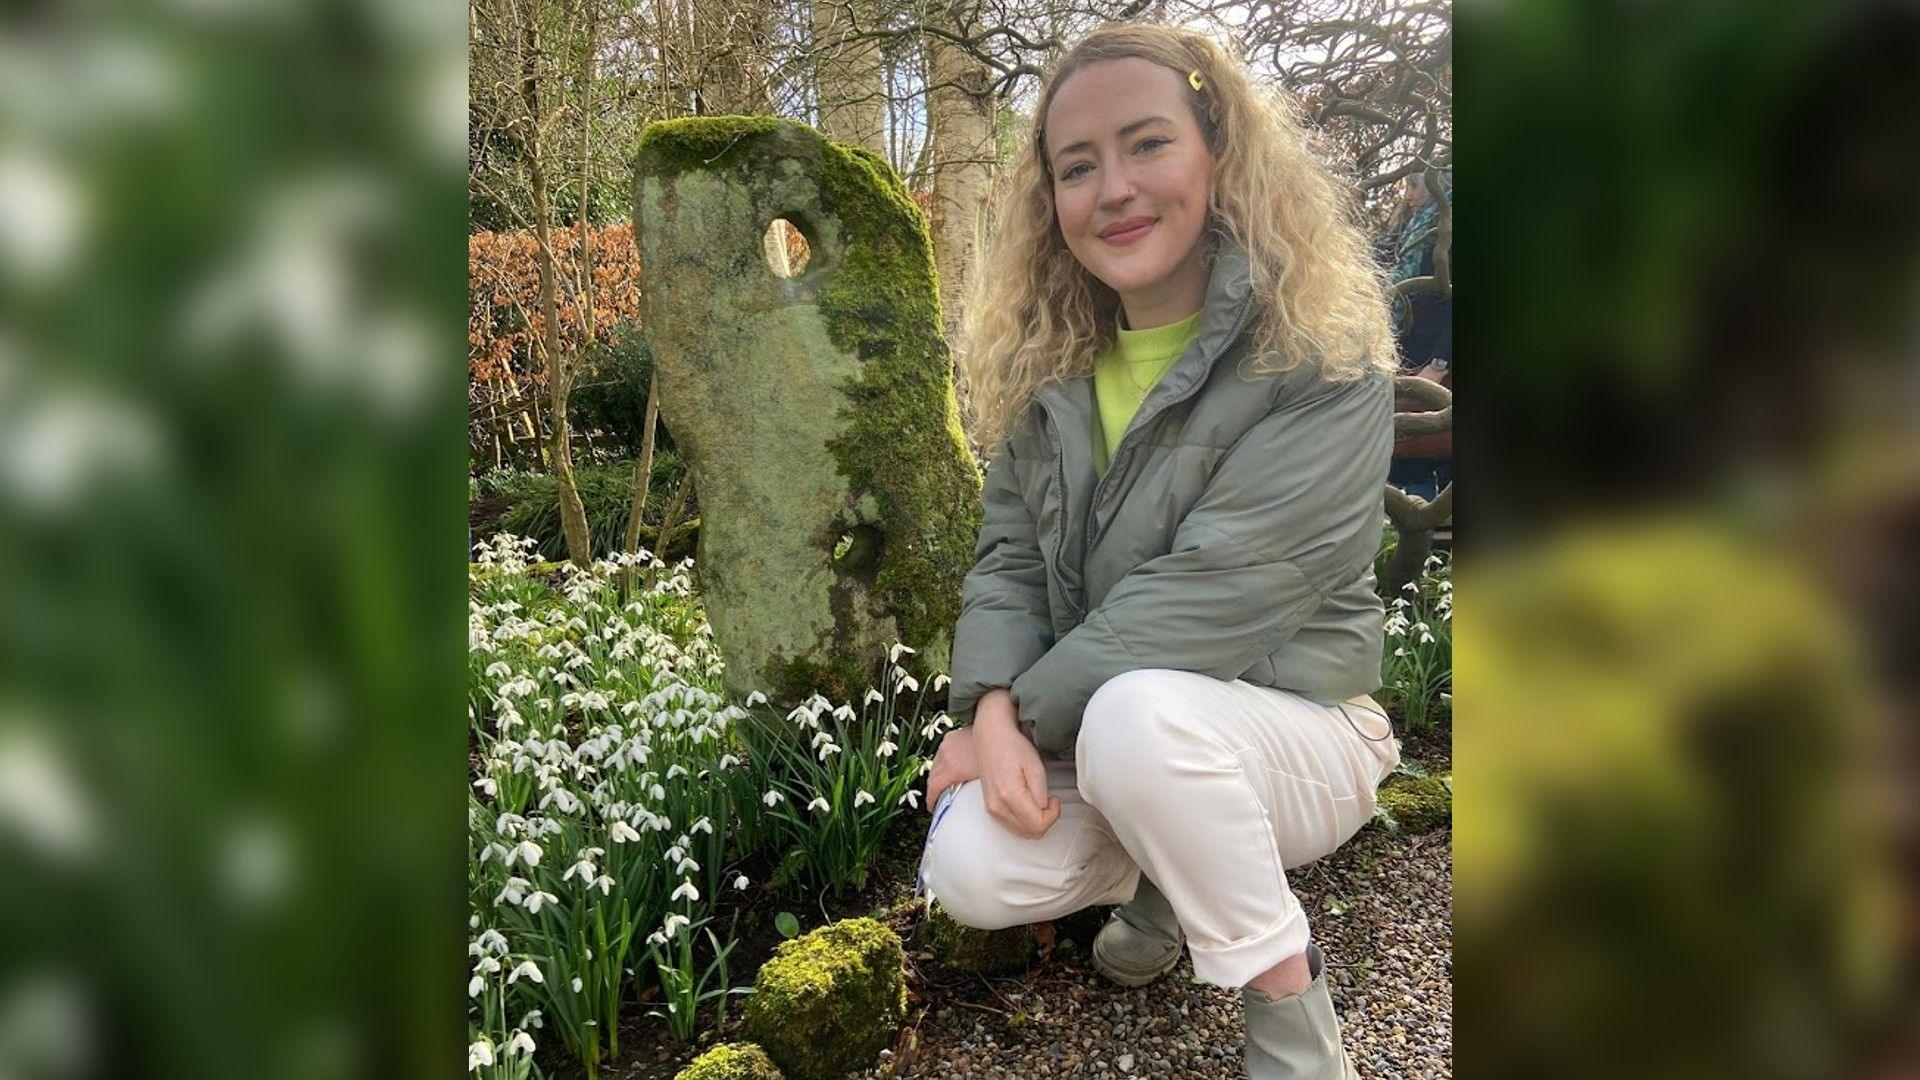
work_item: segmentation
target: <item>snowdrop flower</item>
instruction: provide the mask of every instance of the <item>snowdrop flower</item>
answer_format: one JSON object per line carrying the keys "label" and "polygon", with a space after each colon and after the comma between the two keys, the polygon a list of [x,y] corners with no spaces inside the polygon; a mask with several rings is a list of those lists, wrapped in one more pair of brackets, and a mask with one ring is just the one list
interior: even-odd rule
{"label": "snowdrop flower", "polygon": [[668,939],[675,937],[680,929],[689,925],[691,921],[689,917],[678,913],[669,913],[666,917],[663,924],[663,932]]}
{"label": "snowdrop flower", "polygon": [[897,745],[890,740],[885,740],[877,747],[876,752],[880,757],[885,758],[891,757],[898,749]]}
{"label": "snowdrop flower", "polygon": [[710,818],[703,816],[694,823],[690,828],[691,833],[704,833],[712,836],[713,828]]}
{"label": "snowdrop flower", "polygon": [[836,718],[844,721],[851,722],[857,719],[857,715],[851,707],[846,704],[842,704],[835,709],[832,714]]}
{"label": "snowdrop flower", "polygon": [[543,850],[530,840],[523,840],[515,846],[507,862],[511,864],[513,856],[517,856],[529,866],[537,866],[543,854]]}
{"label": "snowdrop flower", "polygon": [[830,755],[841,752],[841,748],[836,744],[829,742],[820,748],[818,756],[823,763]]}
{"label": "snowdrop flower", "polygon": [[467,992],[469,997],[474,997],[478,996],[483,992],[485,985],[484,977],[476,974],[472,978],[467,987]]}
{"label": "snowdrop flower", "polygon": [[497,792],[497,787],[496,782],[490,775],[474,782],[473,786],[478,789],[484,794],[490,797],[496,796]]}
{"label": "snowdrop flower", "polygon": [[571,988],[574,993],[578,994],[582,992],[584,985],[583,980],[577,976],[571,980]]}
{"label": "snowdrop flower", "polygon": [[528,960],[515,967],[509,975],[507,980],[509,984],[515,983],[523,975],[536,983],[544,983],[544,978],[540,970],[534,961]]}
{"label": "snowdrop flower", "polygon": [[680,900],[683,896],[690,901],[696,901],[700,898],[698,891],[690,880],[684,880],[679,887],[674,890],[670,897],[670,902]]}
{"label": "snowdrop flower", "polygon": [[518,905],[523,902],[526,890],[532,885],[524,879],[514,876],[509,876],[502,890],[494,899],[493,903],[497,906],[504,902]]}
{"label": "snowdrop flower", "polygon": [[880,702],[884,701],[884,696],[878,689],[870,688],[864,697],[862,703],[863,707],[867,704]]}
{"label": "snowdrop flower", "polygon": [[897,643],[889,650],[889,663],[897,663],[899,658],[903,654],[911,655],[915,654],[915,650],[907,646],[903,643]]}
{"label": "snowdrop flower", "polygon": [[738,759],[729,753],[722,756],[717,765],[718,769],[724,771],[740,763]]}
{"label": "snowdrop flower", "polygon": [[950,684],[950,679],[946,674],[942,673],[935,676],[930,684],[930,689],[936,691],[940,690]]}
{"label": "snowdrop flower", "polygon": [[610,829],[611,840],[616,843],[625,843],[631,841],[636,841],[641,838],[640,834],[625,821],[616,819]]}
{"label": "snowdrop flower", "polygon": [[510,1055],[517,1052],[529,1057],[534,1052],[535,1046],[534,1040],[523,1030],[516,1030],[506,1046],[505,1054]]}
{"label": "snowdrop flower", "polygon": [[916,789],[910,789],[899,801],[900,804],[917,808],[920,796],[920,792]]}
{"label": "snowdrop flower", "polygon": [[663,933],[659,931],[655,931],[647,936],[646,940],[649,945],[656,946],[664,944],[667,939]]}
{"label": "snowdrop flower", "polygon": [[918,690],[920,686],[919,682],[911,676],[901,672],[898,678],[897,684],[897,688],[911,691]]}
{"label": "snowdrop flower", "polygon": [[1392,654],[1397,657],[1404,657],[1406,654],[1404,647],[1397,647]]}
{"label": "snowdrop flower", "polygon": [[749,881],[746,875],[742,874],[736,877],[733,883],[736,890],[743,890],[748,887]]}
{"label": "snowdrop flower", "polygon": [[615,883],[611,876],[602,874],[587,886],[590,888],[599,888],[604,896],[610,895],[610,892]]}
{"label": "snowdrop flower", "polygon": [[526,906],[528,911],[533,914],[537,914],[543,903],[557,906],[558,898],[552,894],[542,891],[535,891],[528,895]]}
{"label": "snowdrop flower", "polygon": [[768,700],[765,694],[759,690],[754,690],[748,696],[745,702],[745,706],[750,708],[757,704],[765,704]]}
{"label": "snowdrop flower", "polygon": [[762,801],[766,806],[771,807],[784,800],[784,795],[776,790],[768,790],[762,798]]}
{"label": "snowdrop flower", "polygon": [[824,742],[832,743],[832,736],[830,732],[820,731],[814,735],[811,741],[811,747],[817,749]]}
{"label": "snowdrop flower", "polygon": [[688,770],[682,765],[675,763],[669,767],[666,776],[669,780],[689,775]]}
{"label": "snowdrop flower", "polygon": [[484,1038],[475,1042],[469,1046],[468,1063],[468,1071],[472,1072],[484,1066],[492,1066],[495,1062],[493,1048],[491,1043]]}
{"label": "snowdrop flower", "polygon": [[676,872],[686,874],[693,872],[697,872],[700,868],[699,864],[690,858],[681,860],[676,867]]}
{"label": "snowdrop flower", "polygon": [[501,954],[506,953],[508,946],[506,940],[497,930],[489,929],[481,934],[476,942],[481,948]]}
{"label": "snowdrop flower", "polygon": [[861,806],[868,803],[872,803],[876,801],[872,795],[864,790],[858,790],[854,800],[854,806],[856,809]]}
{"label": "snowdrop flower", "polygon": [[652,799],[656,801],[663,801],[666,793],[662,785],[655,783],[649,789],[649,793]]}
{"label": "snowdrop flower", "polygon": [[678,842],[664,852],[663,861],[671,862],[685,858],[685,852],[682,844]]}
{"label": "snowdrop flower", "polygon": [[567,869],[562,878],[563,882],[570,880],[577,874],[585,885],[594,875],[596,868],[593,863],[585,859],[581,859]]}
{"label": "snowdrop flower", "polygon": [[816,797],[808,804],[807,809],[819,812],[825,812],[829,811],[830,807],[829,803],[822,797]]}

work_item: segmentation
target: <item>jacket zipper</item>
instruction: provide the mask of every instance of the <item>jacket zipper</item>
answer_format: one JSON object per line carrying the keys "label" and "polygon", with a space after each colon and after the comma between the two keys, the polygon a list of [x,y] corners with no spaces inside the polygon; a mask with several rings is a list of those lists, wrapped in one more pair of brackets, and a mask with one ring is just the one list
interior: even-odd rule
{"label": "jacket zipper", "polygon": [[[1144,417],[1136,417],[1110,455],[1107,472],[1097,484],[1089,505],[1083,548],[1083,580],[1085,554],[1091,549],[1095,511],[1102,493],[1115,474],[1121,451],[1127,447],[1129,438],[1144,430],[1159,413],[1197,393],[1204,379],[1200,379],[1178,396],[1164,401],[1151,413]],[[1243,305],[1233,329],[1216,350],[1206,358],[1202,366],[1209,370],[1220,354],[1237,341],[1253,308],[1250,297]]]}
{"label": "jacket zipper", "polygon": [[[1145,427],[1159,413],[1191,396],[1198,391],[1201,381],[1196,381],[1194,385],[1177,397],[1164,401],[1142,421],[1138,416],[1110,455],[1107,473],[1097,484],[1089,504],[1082,559],[1084,576],[1084,558],[1092,543],[1094,509],[1098,504],[1099,496],[1111,479],[1122,449],[1126,447],[1128,438]],[[1042,398],[1039,403],[1048,419],[1056,470],[1056,491],[1060,492],[1063,519],[1068,505],[1065,492],[1064,451],[1058,418],[1046,400]],[[1220,354],[1238,340],[1254,306],[1250,297],[1244,304],[1233,328],[1222,345],[1206,358],[1204,366],[1210,368]],[[1062,594],[1072,612],[1072,618],[1076,620],[1084,616],[1085,611],[1064,588]],[[1054,566],[1062,565],[1067,533],[1062,529],[1056,544]]]}

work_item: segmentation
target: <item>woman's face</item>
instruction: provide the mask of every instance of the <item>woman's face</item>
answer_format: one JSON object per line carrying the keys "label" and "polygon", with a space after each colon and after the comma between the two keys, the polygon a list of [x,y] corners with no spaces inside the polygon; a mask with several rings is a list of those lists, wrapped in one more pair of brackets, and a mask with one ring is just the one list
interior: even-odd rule
{"label": "woman's face", "polygon": [[1070,251],[1092,274],[1120,294],[1135,329],[1165,324],[1197,311],[1204,297],[1207,275],[1203,239],[1215,163],[1187,102],[1184,76],[1142,58],[1097,61],[1071,74],[1057,89],[1044,120],[1057,220]]}

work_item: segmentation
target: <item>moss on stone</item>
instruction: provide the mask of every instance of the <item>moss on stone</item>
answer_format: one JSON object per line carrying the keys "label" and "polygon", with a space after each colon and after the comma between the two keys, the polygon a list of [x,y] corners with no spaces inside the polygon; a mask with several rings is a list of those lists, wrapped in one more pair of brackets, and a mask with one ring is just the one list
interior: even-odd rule
{"label": "moss on stone", "polygon": [[722,1043],[716,1045],[696,1059],[676,1075],[675,1080],[783,1080],[783,1074],[760,1046],[752,1043]]}
{"label": "moss on stone", "polygon": [[[831,349],[853,361],[839,388],[847,403],[826,446],[858,509],[854,520],[877,525],[880,541],[868,557],[835,567],[822,610],[789,627],[786,638],[809,641],[806,648],[788,647],[753,674],[761,686],[789,701],[826,687],[795,682],[819,673],[837,682],[872,663],[876,636],[902,641],[918,650],[908,666],[923,679],[948,671],[952,629],[959,619],[960,592],[979,527],[981,474],[964,438],[944,339],[931,241],[924,217],[885,161],[863,148],[831,143],[803,124],[771,117],[714,117],[658,122],[645,129],[636,161],[636,218],[650,205],[663,210],[703,189],[685,182],[684,173],[711,173],[764,178],[757,201],[767,201],[805,233],[815,253],[789,294],[814,301]],[[827,535],[806,538],[830,553],[844,534],[845,520]],[[795,667],[794,654],[802,655],[815,669]]]}
{"label": "moss on stone", "polygon": [[1448,782],[1450,774],[1417,777],[1401,775],[1390,776],[1381,786],[1378,793],[1378,807],[1386,812],[1401,832],[1424,832],[1450,823],[1452,795]]}
{"label": "moss on stone", "polygon": [[991,931],[976,929],[958,923],[936,904],[930,910],[922,926],[925,943],[941,963],[956,970],[982,974],[1002,974],[1026,970],[1036,944],[1034,926],[1027,925]]}
{"label": "moss on stone", "polygon": [[791,1080],[825,1080],[871,1065],[892,1040],[905,1015],[904,949],[892,929],[868,917],[837,922],[781,944],[761,969],[744,1009],[743,1033],[766,1051]]}

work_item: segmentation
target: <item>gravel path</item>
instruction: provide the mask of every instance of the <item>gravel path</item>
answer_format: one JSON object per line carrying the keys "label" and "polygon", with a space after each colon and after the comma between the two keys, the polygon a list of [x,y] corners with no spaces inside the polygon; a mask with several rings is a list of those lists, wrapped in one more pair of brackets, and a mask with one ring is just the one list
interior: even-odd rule
{"label": "gravel path", "polygon": [[[1002,1080],[1124,1078],[1238,1080],[1243,1046],[1238,992],[1194,983],[1189,958],[1149,988],[1129,989],[1108,982],[1090,968],[1088,949],[1111,908],[1095,908],[1053,923],[1053,942],[1022,976],[987,978],[948,971],[909,943],[909,1015],[900,1038],[878,1067],[856,1075],[871,1080]],[[1342,1021],[1345,1045],[1363,1079],[1451,1077],[1451,832],[1447,829],[1416,836],[1390,836],[1368,828],[1331,856],[1288,876],[1310,917],[1314,938],[1328,955],[1335,1008]],[[918,820],[891,837],[873,887],[806,920],[808,924],[860,914],[890,915],[891,924],[906,940],[920,919],[910,891],[925,823]],[[672,1043],[658,1022],[629,1015],[622,1027],[623,1059],[602,1073],[609,1080],[668,1080],[699,1051]],[[737,950],[737,969],[746,979],[779,939],[770,926],[755,925]],[[747,904],[765,918],[785,904]],[[740,1038],[736,1009],[725,1037]],[[1426,754],[1428,768],[1444,768],[1445,758]],[[563,1064],[556,1075],[569,1080],[580,1072]]]}
{"label": "gravel path", "polygon": [[[923,956],[916,958],[910,980],[912,1030],[868,1078],[938,1077],[947,1080],[1062,1078],[1238,1078],[1243,1041],[1237,992],[1194,983],[1188,957],[1157,984],[1132,990],[1109,983],[1090,969],[1087,949],[1109,910],[1102,907],[1059,922],[1053,950],[1024,976],[987,979],[944,972]],[[1451,832],[1396,838],[1367,830],[1328,859],[1289,875],[1313,922],[1315,938],[1328,954],[1336,1009],[1342,1019],[1346,1045],[1362,1077],[1451,1077]]]}

